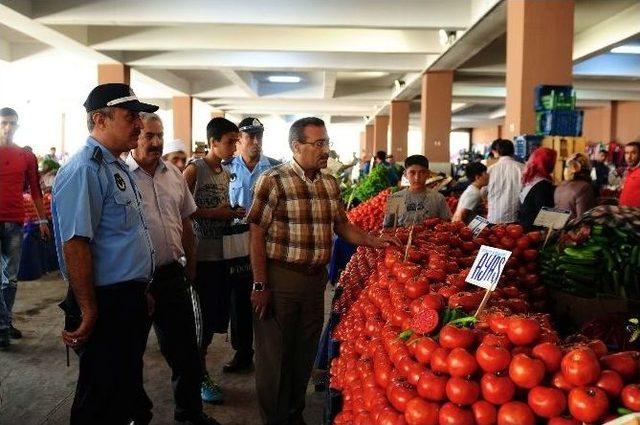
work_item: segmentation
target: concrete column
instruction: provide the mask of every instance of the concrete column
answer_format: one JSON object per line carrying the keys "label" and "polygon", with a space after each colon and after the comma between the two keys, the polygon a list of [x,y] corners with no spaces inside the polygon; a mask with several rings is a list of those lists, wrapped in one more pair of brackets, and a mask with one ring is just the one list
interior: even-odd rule
{"label": "concrete column", "polygon": [[388,144],[388,153],[394,155],[395,161],[404,161],[407,155],[408,143],[408,135],[409,121],[410,105],[410,101],[392,101],[390,108],[390,140]]}
{"label": "concrete column", "polygon": [[174,139],[180,139],[184,141],[187,146],[188,151],[187,156],[191,155],[193,142],[192,139],[192,98],[189,96],[180,96],[176,97],[173,97],[172,101],[173,111],[173,135]]}
{"label": "concrete column", "polygon": [[122,64],[98,64],[98,84],[113,83],[121,83],[130,84],[130,67],[126,65]]}
{"label": "concrete column", "polygon": [[387,142],[388,138],[387,136],[389,124],[389,115],[381,115],[374,118],[374,149],[373,154],[378,151],[387,151]]}
{"label": "concrete column", "polygon": [[374,139],[374,124],[370,124],[365,126],[365,150],[368,157],[373,156],[375,150]]}
{"label": "concrete column", "polygon": [[574,17],[574,0],[538,0],[534,1],[516,0],[508,0],[507,5],[506,97],[506,117],[503,137],[509,139],[522,134],[533,134],[536,126],[534,107],[534,87],[540,84],[553,85],[572,85],[572,60]]}
{"label": "concrete column", "polygon": [[[423,151],[431,163],[438,163],[440,168],[447,169],[450,161],[450,147],[449,140],[451,128],[451,116],[453,71],[436,71],[423,74],[422,79],[421,110],[421,120]],[[431,167],[438,170],[438,167]]]}
{"label": "concrete column", "polygon": [[365,153],[366,155],[366,133],[365,131],[361,131],[359,137],[360,135],[359,145],[358,158],[361,158]]}

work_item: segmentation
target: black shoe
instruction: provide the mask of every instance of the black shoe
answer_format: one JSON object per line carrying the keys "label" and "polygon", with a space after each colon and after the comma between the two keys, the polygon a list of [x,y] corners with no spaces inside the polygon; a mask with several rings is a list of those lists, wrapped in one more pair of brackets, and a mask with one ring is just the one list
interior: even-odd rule
{"label": "black shoe", "polygon": [[9,329],[0,329],[0,350],[4,350],[8,348],[10,345],[10,336]]}
{"label": "black shoe", "polygon": [[22,338],[22,332],[14,327],[13,325],[10,325],[9,330],[9,335],[11,339],[18,339]]}
{"label": "black shoe", "polygon": [[254,366],[252,361],[250,357],[249,360],[241,360],[238,356],[234,356],[234,358],[223,366],[223,373],[245,373],[253,371]]}
{"label": "black shoe", "polygon": [[175,422],[182,425],[222,425],[218,421],[210,417],[204,413],[200,413],[194,417],[190,417],[179,415],[174,416]]}

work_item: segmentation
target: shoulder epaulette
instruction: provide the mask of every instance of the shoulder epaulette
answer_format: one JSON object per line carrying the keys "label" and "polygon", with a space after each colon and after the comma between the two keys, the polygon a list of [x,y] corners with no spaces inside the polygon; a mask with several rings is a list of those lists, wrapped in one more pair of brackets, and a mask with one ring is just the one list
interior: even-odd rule
{"label": "shoulder epaulette", "polygon": [[93,151],[91,158],[91,159],[99,164],[101,164],[103,159],[103,154],[101,149],[99,148],[101,147],[96,146]]}

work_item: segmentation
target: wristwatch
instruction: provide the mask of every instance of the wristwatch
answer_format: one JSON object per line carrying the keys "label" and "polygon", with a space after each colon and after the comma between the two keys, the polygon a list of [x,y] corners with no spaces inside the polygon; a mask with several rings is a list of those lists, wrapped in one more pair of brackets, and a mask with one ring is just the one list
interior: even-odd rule
{"label": "wristwatch", "polygon": [[253,285],[253,291],[263,291],[265,290],[265,286],[263,282],[254,282]]}

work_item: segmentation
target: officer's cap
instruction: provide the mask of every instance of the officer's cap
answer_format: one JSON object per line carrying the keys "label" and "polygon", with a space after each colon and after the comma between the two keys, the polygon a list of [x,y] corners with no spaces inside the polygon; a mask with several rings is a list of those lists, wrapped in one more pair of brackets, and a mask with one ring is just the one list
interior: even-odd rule
{"label": "officer's cap", "polygon": [[238,126],[240,132],[244,132],[252,134],[258,133],[262,133],[264,131],[264,127],[262,123],[256,118],[252,117],[247,117],[240,122]]}
{"label": "officer's cap", "polygon": [[117,107],[139,112],[146,112],[151,113],[156,111],[160,108],[158,106],[140,102],[135,94],[129,85],[120,83],[109,83],[96,86],[89,94],[83,106],[84,106],[87,112],[93,111],[107,107]]}

